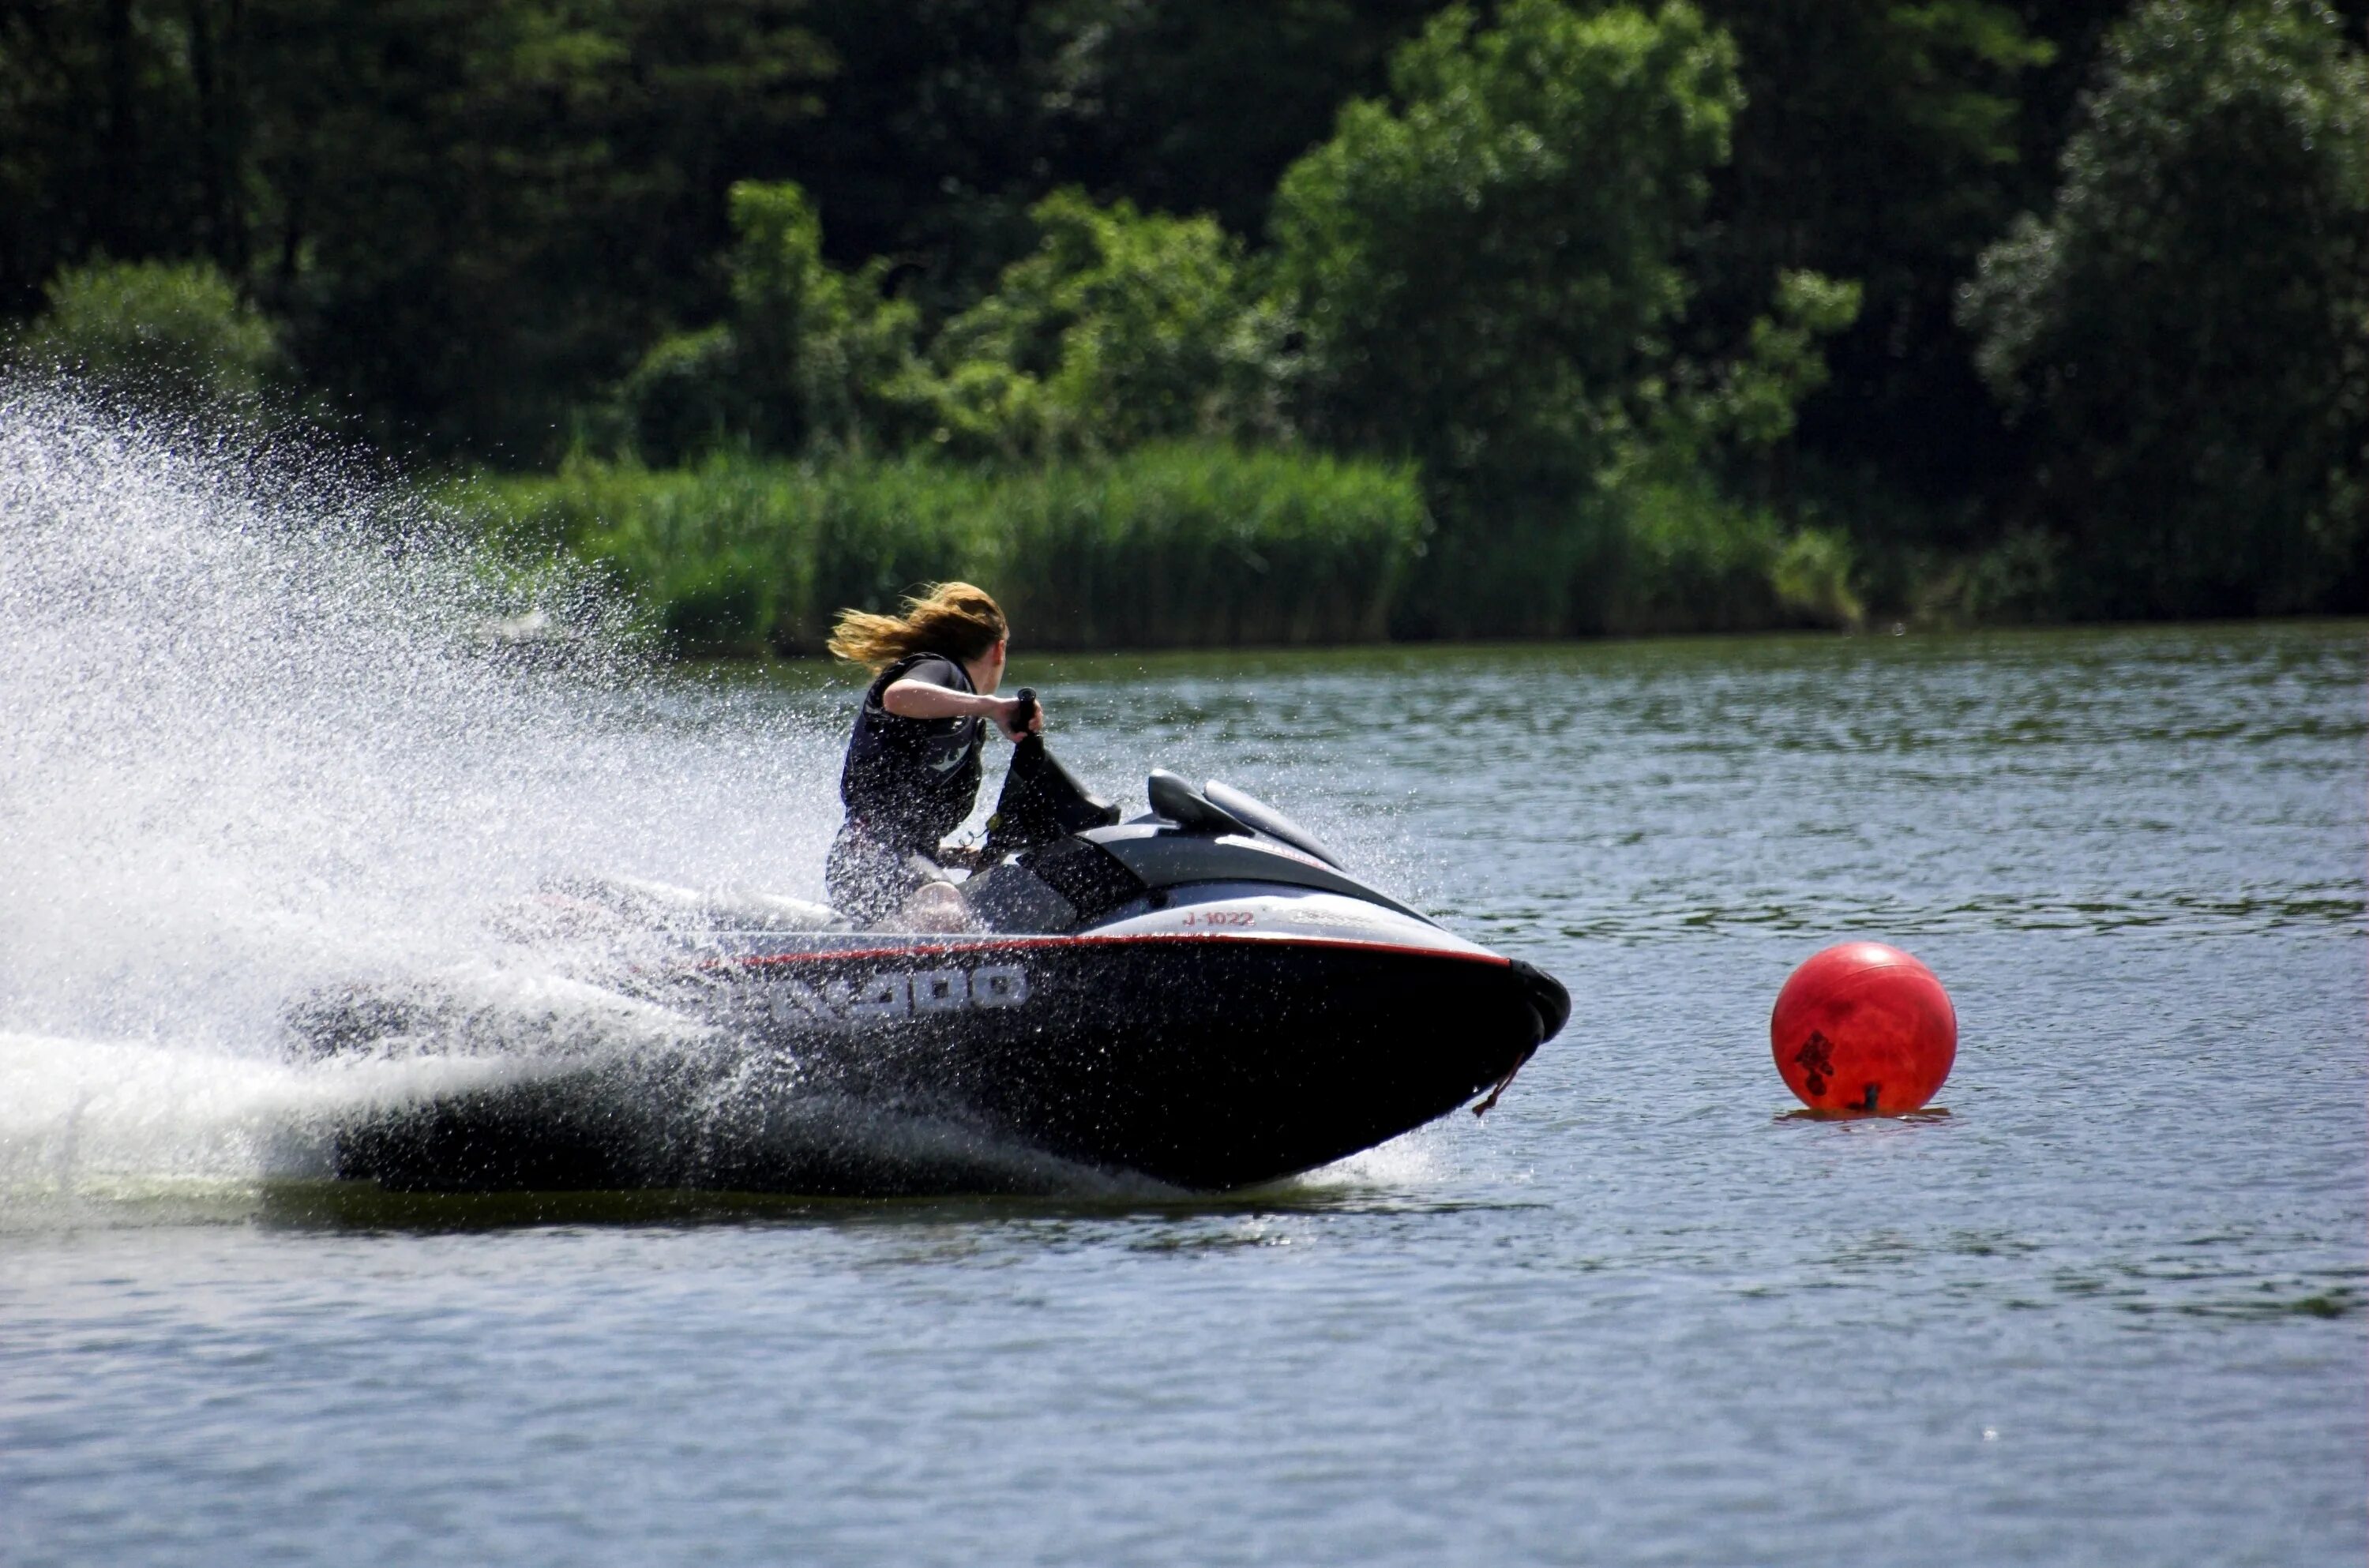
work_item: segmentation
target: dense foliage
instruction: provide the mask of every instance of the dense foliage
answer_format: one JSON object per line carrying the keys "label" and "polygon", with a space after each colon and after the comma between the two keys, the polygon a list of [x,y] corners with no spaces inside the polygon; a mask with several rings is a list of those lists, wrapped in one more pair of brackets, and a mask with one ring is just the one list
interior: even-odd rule
{"label": "dense foliage", "polygon": [[40,372],[68,374],[102,398],[177,406],[186,411],[215,411],[250,402],[265,393],[283,367],[273,328],[217,269],[201,263],[147,262],[73,267],[59,273],[44,290],[47,311],[15,335],[10,355]]}
{"label": "dense foliage", "polygon": [[2013,410],[2035,424],[2039,451],[2032,503],[2050,534],[2066,541],[2083,598],[2111,612],[2231,614],[2309,608],[2348,587],[2356,601],[2369,566],[2369,68],[2340,42],[2332,17],[2260,4],[2212,8],[2186,0],[2154,0],[2112,35],[2100,91],[2064,157],[2064,184],[2045,218],[2027,216],[1986,256],[1966,296],[1967,319],[1984,332],[1977,361]]}
{"label": "dense foliage", "polygon": [[1738,97],[1732,46],[1685,6],[1584,14],[1555,0],[1511,0],[1493,28],[1452,6],[1397,57],[1390,102],[1357,101],[1345,108],[1333,137],[1291,167],[1279,188],[1275,224],[1282,284],[1307,334],[1314,430],[1335,441],[1418,452],[1437,480],[1579,484],[1604,461],[1630,393],[1659,361],[1659,338],[1687,303],[1678,251],[1708,190],[1707,172],[1723,158]]}
{"label": "dense foliage", "polygon": [[[998,511],[965,526],[1034,540],[1052,495],[1150,506],[1120,475],[1194,473],[1201,505],[1249,506],[1267,482],[1316,505],[1338,487],[1286,475],[1413,473],[1428,553],[1346,611],[1159,612],[1210,635],[1297,636],[1302,624],[1432,635],[1858,622],[1867,615],[2160,614],[2367,608],[2363,14],[2302,0],[0,0],[0,353],[192,402],[272,396],[415,456],[512,472],[574,464],[552,485],[625,509],[567,532],[667,605],[759,603],[690,639],[803,646],[815,593],[881,594],[980,560],[955,533],[901,532],[945,497]],[[789,535],[657,524],[667,507],[732,506],[737,485],[840,517],[874,567],[816,588],[750,564]]]}

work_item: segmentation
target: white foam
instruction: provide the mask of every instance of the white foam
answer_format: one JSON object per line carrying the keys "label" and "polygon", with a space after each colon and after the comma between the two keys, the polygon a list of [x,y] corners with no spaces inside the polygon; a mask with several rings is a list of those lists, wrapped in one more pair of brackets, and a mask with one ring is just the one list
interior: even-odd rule
{"label": "white foam", "polygon": [[[321,1159],[314,1129],[328,1104],[416,1089],[419,1073],[485,1071],[484,1066],[292,1061],[281,1018],[316,986],[473,967],[528,986],[584,973],[584,953],[500,931],[490,914],[550,876],[589,872],[813,893],[835,815],[835,734],[793,722],[784,705],[659,670],[619,635],[613,608],[579,580],[544,573],[524,586],[398,492],[358,482],[318,453],[235,452],[194,434],[112,424],[57,388],[0,383],[0,1196],[131,1176],[212,1180],[307,1172]],[[531,618],[545,634],[528,658],[486,630]]]}
{"label": "white foam", "polygon": [[1448,1145],[1449,1130],[1440,1122],[1434,1122],[1298,1178],[1297,1185],[1314,1192],[1347,1194],[1372,1189],[1402,1191],[1435,1185],[1454,1163]]}
{"label": "white foam", "polygon": [[161,1173],[199,1180],[244,1178],[261,1173],[293,1175],[326,1173],[318,1138],[329,1116],[491,1082],[512,1068],[502,1058],[362,1055],[303,1063],[165,1042],[111,1041],[0,1034],[0,1191],[72,1193],[80,1185]]}

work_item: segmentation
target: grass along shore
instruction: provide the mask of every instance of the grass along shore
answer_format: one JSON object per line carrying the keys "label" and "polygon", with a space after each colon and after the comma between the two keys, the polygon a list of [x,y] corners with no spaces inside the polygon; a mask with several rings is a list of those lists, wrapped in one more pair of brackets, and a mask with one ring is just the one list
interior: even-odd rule
{"label": "grass along shore", "polygon": [[[441,485],[436,499],[461,526],[515,555],[559,550],[603,567],[682,652],[709,655],[816,653],[841,607],[883,608],[921,581],[959,577],[989,586],[1039,648],[1090,649],[1347,644],[1386,641],[1415,616],[1478,635],[1735,629],[1857,622],[1841,541],[1781,535],[1768,517],[1655,492],[1591,508],[1597,548],[1532,553],[1512,539],[1440,537],[1412,467],[1313,454],[1179,442],[1013,472],[921,457],[804,463],[721,455],[679,470],[578,460],[552,475],[467,477]],[[1555,624],[1535,625],[1531,609],[1543,601],[1571,605]],[[1437,568],[1517,550],[1485,574]]]}
{"label": "grass along shore", "polygon": [[511,549],[556,547],[606,567],[681,649],[704,654],[818,652],[839,608],[887,606],[917,582],[959,577],[990,587],[1036,647],[1074,649],[1326,644],[1380,640],[1404,578],[1424,553],[1429,524],[1413,475],[1408,470],[1329,458],[1161,445],[1112,459],[1009,474],[915,458],[815,464],[723,457],[675,471],[579,461],[551,475],[472,478],[445,487],[439,498],[475,531]]}

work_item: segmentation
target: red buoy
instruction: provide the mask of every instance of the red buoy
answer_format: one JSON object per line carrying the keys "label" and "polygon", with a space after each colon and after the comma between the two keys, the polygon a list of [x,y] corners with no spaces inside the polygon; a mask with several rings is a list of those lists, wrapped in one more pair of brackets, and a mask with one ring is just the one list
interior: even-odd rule
{"label": "red buoy", "polygon": [[1789,1088],[1813,1110],[1894,1114],[1921,1109],[1939,1090],[1953,1066],[1958,1034],[1954,1010],[1944,987],[1925,965],[1902,950],[1870,941],[1833,945],[1799,966],[1780,990],[1770,1019],[1775,1061]]}

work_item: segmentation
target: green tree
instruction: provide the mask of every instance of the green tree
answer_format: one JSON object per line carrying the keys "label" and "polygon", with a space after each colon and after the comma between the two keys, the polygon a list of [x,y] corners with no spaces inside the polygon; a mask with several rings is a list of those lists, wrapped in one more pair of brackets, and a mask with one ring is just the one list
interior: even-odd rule
{"label": "green tree", "polygon": [[1066,15],[1080,0],[832,0],[803,15],[838,65],[819,92],[825,112],[784,146],[783,177],[796,178],[830,219],[830,256],[841,267],[883,256],[895,259],[902,286],[933,324],[958,312],[991,289],[998,270],[1029,246],[1028,205],[1068,177],[1054,126],[1052,63],[1070,39]]}
{"label": "green tree", "polygon": [[1344,109],[1333,139],[1292,166],[1276,195],[1274,219],[1280,297],[1305,334],[1298,406],[1306,429],[1319,441],[1419,460],[1444,527],[1428,584],[1435,600],[1409,629],[1556,630],[1588,621],[1564,601],[1572,584],[1607,571],[1602,510],[1585,506],[1599,475],[1635,438],[1636,402],[1668,362],[1667,332],[1688,298],[1680,256],[1739,102],[1732,47],[1688,5],[1584,11],[1556,0],[1509,0],[1488,27],[1460,6],[1445,11],[1392,62],[1392,102],[1356,101]]}
{"label": "green tree", "polygon": [[1620,6],[1588,15],[1558,0],[1511,0],[1488,28],[1460,6],[1445,11],[1392,63],[1393,102],[1356,101],[1343,111],[1334,138],[1291,167],[1277,195],[1275,222],[1280,289],[1306,333],[1308,418],[1318,433],[1353,447],[1418,455],[1435,483],[1458,484],[1481,474],[1572,481],[1603,460],[1624,400],[1661,353],[1660,337],[1687,297],[1677,257],[1738,103],[1732,49],[1690,6],[1674,2],[1653,14]]}
{"label": "green tree", "polygon": [[933,323],[958,314],[994,290],[1001,268],[1027,254],[1038,238],[1028,211],[1052,191],[1075,185],[1104,202],[1127,199],[1142,210],[1211,214],[1241,236],[1261,234],[1270,195],[1284,166],[1325,136],[1343,100],[1383,86],[1383,61],[1439,4],[1430,0],[835,0],[805,14],[840,65],[820,94],[826,112],[786,146],[792,175],[831,216],[830,256],[842,267],[882,254],[897,258],[902,286]]}
{"label": "green tree", "polygon": [[1962,303],[1984,372],[2007,406],[2031,427],[2040,452],[2030,505],[2068,544],[2077,609],[2112,614],[2230,614],[2361,604],[2369,570],[2369,70],[2320,5],[2155,0],[2113,31],[2085,125],[2067,145],[2053,211],[2023,219],[1986,254]]}
{"label": "green tree", "polygon": [[779,172],[791,130],[811,121],[830,61],[793,0],[0,0],[0,312],[27,315],[57,269],[98,259],[210,258],[276,317],[304,375],[382,437],[532,460],[564,446],[571,406],[614,380],[670,324],[715,314],[723,281],[711,262],[727,239],[724,193],[733,179]]}
{"label": "green tree", "polygon": [[729,256],[735,326],[747,383],[755,396],[760,444],[785,452],[818,444],[855,451],[873,431],[893,432],[901,416],[920,315],[912,305],[885,293],[889,264],[877,258],[853,273],[840,273],[823,262],[820,218],[795,183],[735,185],[729,205],[736,240]]}
{"label": "green tree", "polygon": [[635,451],[646,461],[672,464],[705,448],[730,443],[780,455],[823,450],[855,452],[903,433],[921,392],[912,349],[919,318],[914,306],[885,293],[887,263],[876,259],[852,274],[837,271],[823,261],[823,225],[803,190],[794,183],[741,182],[731,189],[728,204],[735,239],[727,255],[732,311],[727,322],[660,340],[623,383],[620,398]]}
{"label": "green tree", "polygon": [[1746,103],[1734,125],[1734,159],[1715,175],[1708,218],[1689,264],[1701,292],[1687,341],[1697,353],[1719,353],[1764,309],[1777,278],[1809,271],[1860,282],[1864,303],[1855,324],[1827,346],[1832,385],[1802,409],[1802,441],[1819,479],[1928,498],[1954,498],[1986,487],[2013,454],[1951,316],[1953,291],[2005,223],[2040,196],[2022,161],[2022,94],[2054,51],[2031,32],[2012,5],[1976,0],[1702,0],[1707,16],[1734,37]]}
{"label": "green tree", "polygon": [[713,312],[717,280],[708,266],[727,237],[725,194],[735,175],[762,175],[770,143],[815,112],[812,90],[828,62],[785,0],[260,0],[250,27],[259,106],[252,157],[269,198],[256,225],[259,292],[292,323],[297,350],[312,375],[414,439],[532,461],[565,444],[570,408],[621,374],[669,325]]}
{"label": "green tree", "polygon": [[1326,139],[1343,102],[1386,90],[1388,59],[1438,8],[1436,0],[1066,0],[1051,9],[1057,45],[1046,67],[1047,126],[1062,177],[1106,197],[1120,195],[1149,210],[1209,213],[1237,235],[1263,235],[1273,190],[1288,164]]}
{"label": "green tree", "polygon": [[1004,269],[995,292],[947,325],[933,348],[944,373],[937,391],[940,437],[961,450],[1020,457],[1120,449],[1156,438],[1227,432],[1256,419],[1271,317],[1254,307],[1238,245],[1210,219],[1140,213],[1124,200],[1104,208],[1072,189],[1055,193],[1030,210],[1041,237],[1037,250]]}
{"label": "green tree", "polygon": [[244,269],[247,191],[239,161],[245,120],[235,105],[243,0],[109,0],[75,5],[0,0],[0,312],[29,313],[40,308],[42,286],[63,268],[109,258],[210,257],[235,277]]}
{"label": "green tree", "polygon": [[92,391],[140,404],[184,409],[248,401],[263,392],[283,367],[273,330],[211,263],[95,263],[64,270],[47,286],[48,311],[16,338],[10,357],[19,363],[68,374]]}

